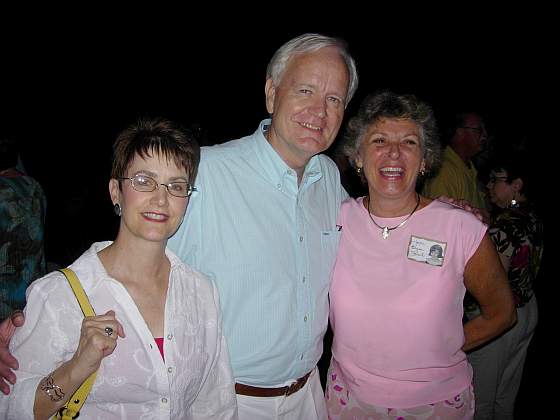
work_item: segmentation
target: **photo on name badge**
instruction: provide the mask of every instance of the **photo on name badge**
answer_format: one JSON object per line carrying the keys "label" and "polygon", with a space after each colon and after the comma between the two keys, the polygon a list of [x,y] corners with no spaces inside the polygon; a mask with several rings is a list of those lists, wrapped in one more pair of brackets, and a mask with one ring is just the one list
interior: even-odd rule
{"label": "photo on name badge", "polygon": [[444,261],[447,243],[431,239],[414,236],[411,236],[408,248],[407,257],[411,260],[435,266],[442,266]]}

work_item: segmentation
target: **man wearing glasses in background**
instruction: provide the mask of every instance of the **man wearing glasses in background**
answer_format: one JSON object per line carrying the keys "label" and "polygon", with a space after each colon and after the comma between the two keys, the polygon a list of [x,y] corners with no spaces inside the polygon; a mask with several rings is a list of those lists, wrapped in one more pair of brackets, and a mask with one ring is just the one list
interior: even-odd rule
{"label": "man wearing glasses in background", "polygon": [[471,206],[479,208],[486,223],[488,220],[488,212],[484,193],[479,184],[476,169],[471,160],[476,155],[482,151],[488,138],[487,132],[482,118],[479,114],[472,112],[457,114],[455,129],[448,146],[444,149],[441,168],[435,176],[426,180],[422,194],[432,198],[437,198],[441,196],[445,196],[468,202]]}
{"label": "man wearing glasses in background", "polygon": [[[489,224],[490,216],[486,202],[485,195],[482,185],[478,180],[477,171],[471,159],[483,150],[488,139],[488,135],[482,118],[479,114],[472,112],[456,114],[454,131],[448,145],[444,149],[442,156],[442,166],[435,176],[426,180],[423,189],[423,194],[431,198],[437,198],[442,195],[467,202],[473,207],[478,208],[485,224]],[[464,314],[464,321],[471,319],[479,314],[478,307],[474,298],[467,292],[463,300]],[[475,386],[475,404],[476,406],[477,390]],[[472,357],[470,352],[468,359]]]}

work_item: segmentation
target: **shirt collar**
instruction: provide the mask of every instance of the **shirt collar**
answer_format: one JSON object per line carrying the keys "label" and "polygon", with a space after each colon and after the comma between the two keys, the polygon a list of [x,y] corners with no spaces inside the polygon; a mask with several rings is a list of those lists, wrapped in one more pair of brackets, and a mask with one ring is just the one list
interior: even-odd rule
{"label": "shirt collar", "polygon": [[[100,251],[113,243],[112,241],[104,241],[102,242],[97,242],[92,244],[90,248],[83,253],[80,257],[69,266],[77,275],[84,288],[90,289],[96,284],[103,280],[106,280],[111,278],[106,271],[97,254]],[[171,272],[173,272],[177,266],[183,265],[179,258],[171,251],[166,246],[165,253],[169,260],[171,265]]]}
{"label": "shirt collar", "polygon": [[[265,133],[271,125],[271,119],[264,119],[260,124],[253,136],[256,154],[266,178],[275,185],[282,185],[286,177],[291,178],[296,182],[296,172],[286,164],[282,158],[270,144],[266,138]],[[304,173],[304,183],[314,182],[321,178],[322,174],[319,156],[312,157],[306,166]]]}

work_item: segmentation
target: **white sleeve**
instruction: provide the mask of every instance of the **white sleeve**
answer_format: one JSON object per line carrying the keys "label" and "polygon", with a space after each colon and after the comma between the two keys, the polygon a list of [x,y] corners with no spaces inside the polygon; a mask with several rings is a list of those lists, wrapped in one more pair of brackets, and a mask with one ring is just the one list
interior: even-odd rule
{"label": "white sleeve", "polygon": [[19,369],[15,371],[17,379],[16,383],[12,388],[9,396],[0,398],[0,414],[6,410],[3,418],[12,419],[34,419],[33,412],[36,392],[39,382],[49,373],[71,358],[75,351],[80,333],[80,327],[83,316],[76,300],[69,287],[51,276],[47,279],[43,278],[29,287],[26,306],[24,310],[25,316],[25,322],[23,326],[17,329],[10,343],[10,351],[19,362]]}
{"label": "white sleeve", "polygon": [[198,394],[191,407],[192,417],[197,419],[220,420],[238,419],[234,381],[225,337],[223,333],[221,310],[220,312],[218,292],[216,288],[212,283],[214,298],[218,315],[217,324],[217,336],[214,363]]}

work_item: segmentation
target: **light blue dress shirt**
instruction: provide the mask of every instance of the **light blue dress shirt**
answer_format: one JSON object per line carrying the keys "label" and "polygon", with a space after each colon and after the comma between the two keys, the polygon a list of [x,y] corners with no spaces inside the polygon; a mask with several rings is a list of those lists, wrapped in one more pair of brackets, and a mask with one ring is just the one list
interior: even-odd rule
{"label": "light blue dress shirt", "polygon": [[341,202],[348,196],[340,184],[339,172],[334,162],[324,155],[314,156],[307,165],[299,189],[295,171],[289,168],[263,136],[271,120],[264,120],[253,135],[216,146],[203,148],[196,186],[198,190],[191,198],[183,224],[168,245],[183,261],[208,275],[215,283],[219,291],[226,337],[236,381],[256,386],[275,386],[303,376],[315,367],[322,353],[322,343],[328,320],[328,294],[331,272],[335,260],[339,236],[336,222]]}

